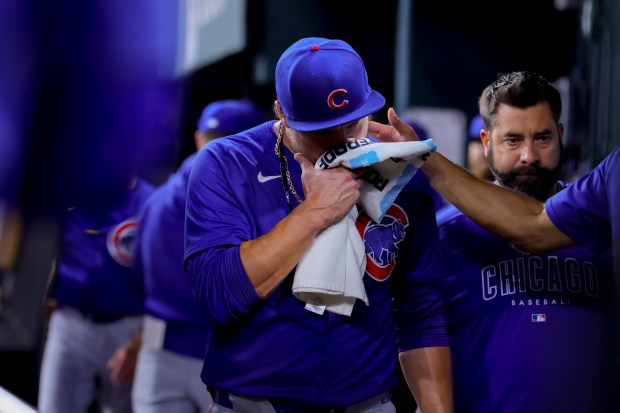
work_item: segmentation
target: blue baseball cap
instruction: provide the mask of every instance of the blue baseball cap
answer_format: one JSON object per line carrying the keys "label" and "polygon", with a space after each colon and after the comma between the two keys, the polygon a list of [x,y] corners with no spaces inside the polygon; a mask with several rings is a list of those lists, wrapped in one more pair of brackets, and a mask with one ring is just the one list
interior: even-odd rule
{"label": "blue baseball cap", "polygon": [[225,100],[214,101],[205,106],[197,123],[197,127],[200,132],[219,132],[229,134],[235,134],[258,125],[266,120],[262,111],[256,104],[249,100],[243,99],[229,99]]}
{"label": "blue baseball cap", "polygon": [[480,130],[485,128],[484,122],[481,115],[477,115],[477,116],[471,119],[469,127],[468,140],[475,140],[480,139]]}
{"label": "blue baseball cap", "polygon": [[347,123],[368,116],[385,106],[385,97],[370,88],[364,64],[361,58],[349,44],[341,40],[310,37],[297,41],[282,54],[276,66],[276,93],[288,123],[294,129],[300,131],[311,131],[324,129]]}

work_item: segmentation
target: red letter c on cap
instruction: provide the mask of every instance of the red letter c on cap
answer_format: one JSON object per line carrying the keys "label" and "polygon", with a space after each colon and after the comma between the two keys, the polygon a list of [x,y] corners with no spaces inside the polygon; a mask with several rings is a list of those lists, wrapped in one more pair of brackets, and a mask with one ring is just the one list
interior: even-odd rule
{"label": "red letter c on cap", "polygon": [[336,89],[330,93],[328,97],[327,102],[330,108],[335,109],[333,110],[341,109],[348,105],[349,101],[345,99],[339,104],[335,103],[334,99],[338,95],[345,95],[348,91],[344,89]]}

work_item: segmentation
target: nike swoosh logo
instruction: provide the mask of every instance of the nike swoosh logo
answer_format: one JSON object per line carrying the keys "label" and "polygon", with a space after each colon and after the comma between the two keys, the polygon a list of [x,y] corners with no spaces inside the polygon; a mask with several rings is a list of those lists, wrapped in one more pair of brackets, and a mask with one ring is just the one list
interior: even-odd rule
{"label": "nike swoosh logo", "polygon": [[282,176],[278,175],[270,176],[266,176],[262,175],[262,171],[261,170],[258,174],[257,178],[259,182],[260,183],[264,183],[274,179],[278,179]]}

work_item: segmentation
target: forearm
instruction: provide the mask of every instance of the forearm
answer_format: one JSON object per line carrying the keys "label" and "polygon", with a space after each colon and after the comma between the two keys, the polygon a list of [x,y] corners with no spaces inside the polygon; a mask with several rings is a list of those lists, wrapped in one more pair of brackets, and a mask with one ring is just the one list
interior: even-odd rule
{"label": "forearm", "polygon": [[423,413],[436,413],[453,412],[452,367],[450,351],[450,347],[428,347],[404,351],[399,354],[400,365],[409,388]]}
{"label": "forearm", "polygon": [[253,240],[247,241],[241,244],[240,251],[241,260],[245,270],[254,286],[258,295],[262,298],[267,297],[293,269],[311,245],[315,237],[325,224],[321,216],[312,210],[312,206],[307,202],[303,202],[286,217],[277,224],[266,234]]}
{"label": "forearm", "polygon": [[474,221],[488,230],[512,243],[534,252],[573,245],[575,243],[554,226],[544,210],[544,204],[535,199],[505,188],[474,177],[466,170],[456,165],[438,153],[433,153],[422,167],[433,187],[446,199]]}

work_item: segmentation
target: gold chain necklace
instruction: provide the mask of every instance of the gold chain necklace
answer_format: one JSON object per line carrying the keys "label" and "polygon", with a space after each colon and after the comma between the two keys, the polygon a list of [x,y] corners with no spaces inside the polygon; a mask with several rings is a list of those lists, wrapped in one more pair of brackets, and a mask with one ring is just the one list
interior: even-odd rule
{"label": "gold chain necklace", "polygon": [[278,138],[276,142],[275,148],[275,152],[279,159],[280,163],[280,168],[282,184],[287,202],[288,205],[291,211],[293,210],[293,206],[291,202],[290,197],[289,191],[293,194],[299,205],[302,201],[301,198],[296,191],[291,179],[288,164],[287,158],[283,153],[283,146],[284,129],[283,124],[280,120],[280,123],[278,133]]}

